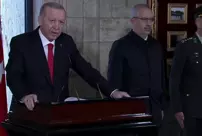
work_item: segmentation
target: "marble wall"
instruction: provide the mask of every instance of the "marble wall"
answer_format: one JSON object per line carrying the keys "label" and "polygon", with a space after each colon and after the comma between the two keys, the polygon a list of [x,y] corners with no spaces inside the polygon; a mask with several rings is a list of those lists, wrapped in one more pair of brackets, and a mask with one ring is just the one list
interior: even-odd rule
{"label": "marble wall", "polygon": [[[15,0],[17,1],[11,0],[1,0],[1,13],[1,19],[2,35],[3,43],[4,57],[4,61],[5,65],[7,64],[9,49],[10,51],[9,45],[11,38],[16,35],[24,32],[25,30],[25,17],[24,4],[24,0]],[[12,96],[12,95],[8,87],[7,88],[7,100],[8,106],[9,108]]]}
{"label": "marble wall", "polygon": [[[70,34],[76,42],[80,52],[84,57],[88,61],[92,64],[93,67],[100,71],[102,75],[106,77],[107,72],[108,60],[108,55],[112,45],[113,41],[124,35],[128,31],[130,30],[130,10],[133,5],[140,3],[146,3],[147,0],[38,0],[34,2],[34,9],[35,29],[37,26],[37,18],[39,11],[41,5],[45,2],[54,1],[62,4],[65,8],[67,12],[67,17],[66,24],[64,28],[64,32]],[[99,97],[99,94],[79,77],[74,74],[70,82],[71,94],[75,97],[75,89],[71,87],[74,83],[81,97]]]}

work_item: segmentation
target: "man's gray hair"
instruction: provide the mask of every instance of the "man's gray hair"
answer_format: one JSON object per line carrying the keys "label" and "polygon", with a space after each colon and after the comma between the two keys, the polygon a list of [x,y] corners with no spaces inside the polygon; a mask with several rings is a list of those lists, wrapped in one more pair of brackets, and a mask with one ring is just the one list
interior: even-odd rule
{"label": "man's gray hair", "polygon": [[146,4],[138,4],[134,6],[133,7],[131,13],[131,18],[138,17],[138,16],[140,9],[144,8],[148,8],[149,10],[149,6]]}
{"label": "man's gray hair", "polygon": [[65,11],[64,7],[60,4],[55,2],[46,2],[48,3],[44,3],[41,8],[40,11],[39,16],[40,14],[40,16],[44,14],[45,8],[48,7],[56,9],[60,9]]}

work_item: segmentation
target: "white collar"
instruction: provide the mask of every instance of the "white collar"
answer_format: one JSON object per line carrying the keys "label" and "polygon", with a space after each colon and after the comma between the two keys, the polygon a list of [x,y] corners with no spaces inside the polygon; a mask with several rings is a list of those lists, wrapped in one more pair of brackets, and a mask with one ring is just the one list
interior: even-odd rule
{"label": "white collar", "polygon": [[202,38],[196,31],[196,34],[202,44]]}
{"label": "white collar", "polygon": [[144,40],[146,41],[148,39],[148,35]]}
{"label": "white collar", "polygon": [[49,43],[53,43],[51,44],[55,45],[55,40],[51,42],[43,35],[39,27],[39,35],[42,42],[42,45],[45,46],[49,44]]}

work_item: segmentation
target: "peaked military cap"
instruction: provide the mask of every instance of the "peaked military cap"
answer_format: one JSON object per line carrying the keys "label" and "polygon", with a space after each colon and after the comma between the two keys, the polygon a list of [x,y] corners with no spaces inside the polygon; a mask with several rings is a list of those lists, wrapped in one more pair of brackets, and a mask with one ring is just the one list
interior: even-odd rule
{"label": "peaked military cap", "polygon": [[194,17],[195,19],[198,18],[202,18],[202,6],[200,6],[196,8],[194,13]]}

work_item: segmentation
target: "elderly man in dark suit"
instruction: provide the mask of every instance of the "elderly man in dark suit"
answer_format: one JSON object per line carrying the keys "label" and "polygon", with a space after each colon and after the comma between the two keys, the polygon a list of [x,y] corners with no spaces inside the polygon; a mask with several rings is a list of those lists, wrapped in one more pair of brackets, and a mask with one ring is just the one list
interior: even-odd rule
{"label": "elderly man in dark suit", "polygon": [[[134,97],[139,96],[150,95],[152,113],[154,118],[154,122],[159,125],[161,124],[162,117],[161,115],[163,95],[163,91],[165,86],[164,65],[163,50],[162,52],[161,46],[158,41],[149,35],[152,29],[152,25],[154,21],[154,15],[151,10],[147,5],[143,4],[138,4],[133,7],[132,12],[131,23],[133,27],[129,33],[123,37],[115,41],[112,46],[109,56],[108,79],[111,85],[115,88],[122,90],[126,90],[129,95]],[[148,133],[144,135],[149,135]]]}
{"label": "elderly man in dark suit", "polygon": [[[112,46],[109,56],[108,79],[112,86],[121,90],[127,90],[131,96],[136,96],[149,95],[155,104],[154,107],[160,110],[161,106],[161,100],[163,92],[164,86],[164,61],[163,54],[160,43],[149,35],[151,31],[154,20],[154,16],[151,10],[147,5],[141,4],[137,4],[133,9],[133,15],[131,21],[133,28],[127,35],[115,41]],[[158,117],[158,118],[162,118],[161,117],[160,111]]]}
{"label": "elderly man in dark suit", "polygon": [[116,89],[109,85],[105,78],[103,78],[97,70],[93,68],[90,64],[86,62],[77,49],[72,37],[62,32],[62,28],[65,22],[66,18],[66,14],[65,10],[61,5],[57,3],[50,2],[44,4],[41,8],[39,18],[39,27],[32,32],[27,33],[23,34],[13,37],[10,44],[11,48],[8,63],[6,68],[7,72],[7,81],[8,85],[14,96],[15,100],[23,102],[29,110],[33,110],[36,102],[59,102],[64,100],[68,95],[68,88],[69,68],[73,69],[93,87],[97,88],[98,85],[100,89],[106,96],[110,96],[115,98],[128,97],[130,96],[125,92],[119,91],[115,93],[111,94],[112,91]]}

